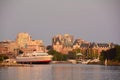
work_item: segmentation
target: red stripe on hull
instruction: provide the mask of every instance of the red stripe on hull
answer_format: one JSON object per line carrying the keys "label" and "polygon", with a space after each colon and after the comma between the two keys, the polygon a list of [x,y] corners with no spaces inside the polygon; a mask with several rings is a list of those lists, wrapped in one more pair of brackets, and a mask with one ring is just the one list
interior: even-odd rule
{"label": "red stripe on hull", "polygon": [[50,63],[52,61],[50,60],[45,60],[43,61],[18,61],[18,63],[22,63],[35,64],[46,63]]}

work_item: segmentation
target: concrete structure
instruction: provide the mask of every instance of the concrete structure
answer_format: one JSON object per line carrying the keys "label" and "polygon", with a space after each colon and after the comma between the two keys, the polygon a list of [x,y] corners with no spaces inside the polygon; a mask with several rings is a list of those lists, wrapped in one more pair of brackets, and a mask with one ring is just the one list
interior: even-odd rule
{"label": "concrete structure", "polygon": [[32,40],[32,37],[27,33],[19,33],[17,36],[16,43],[18,44],[19,48],[20,49],[24,52],[27,52],[25,53],[30,52],[37,51],[41,52],[45,52],[45,46],[43,45],[43,41],[41,40]]}
{"label": "concrete structure", "polygon": [[26,53],[36,51],[42,52],[46,52],[45,46],[43,45],[43,41],[41,40],[32,40],[31,36],[27,33],[22,32],[24,33],[19,33],[17,36],[16,41],[11,41],[9,40],[5,41],[1,41],[0,44],[0,54],[5,54],[15,56],[19,53],[19,51],[25,52]]}
{"label": "concrete structure", "polygon": [[26,48],[29,43],[31,40],[31,36],[27,33],[20,33],[17,35],[16,42],[18,44],[19,48]]}

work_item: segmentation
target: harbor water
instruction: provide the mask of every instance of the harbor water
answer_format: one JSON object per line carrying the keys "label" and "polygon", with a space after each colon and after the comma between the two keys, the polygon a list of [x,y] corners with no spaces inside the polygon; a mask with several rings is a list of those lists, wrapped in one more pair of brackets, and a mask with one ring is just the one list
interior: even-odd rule
{"label": "harbor water", "polygon": [[120,80],[120,66],[112,66],[96,65],[91,65],[75,64],[51,64],[43,65],[45,64],[41,64],[39,65],[35,65],[24,67],[0,67],[0,80]]}

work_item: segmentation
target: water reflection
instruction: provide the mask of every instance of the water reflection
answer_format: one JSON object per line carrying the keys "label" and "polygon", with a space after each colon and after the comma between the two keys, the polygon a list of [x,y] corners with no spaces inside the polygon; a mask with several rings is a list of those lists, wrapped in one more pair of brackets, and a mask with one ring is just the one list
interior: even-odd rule
{"label": "water reflection", "polygon": [[119,74],[120,76],[120,67],[118,66],[109,66],[93,65],[86,65],[76,64],[70,65],[72,64],[67,65],[63,65],[65,66],[59,64],[58,65],[54,65],[53,72],[54,70],[54,80],[118,80],[120,79]]}
{"label": "water reflection", "polygon": [[51,72],[52,72],[51,66],[53,65],[35,65],[32,67],[12,67],[0,68],[0,80],[52,80]]}
{"label": "water reflection", "polygon": [[61,65],[53,65],[53,80],[72,80],[72,79],[73,75],[72,77],[73,73],[73,71],[72,73],[73,69],[72,71],[73,67],[70,63],[70,65],[63,65],[65,66]]}
{"label": "water reflection", "polygon": [[4,67],[0,68],[0,80],[120,80],[120,67],[118,66],[108,66],[94,65],[90,65],[74,64],[51,64],[49,65],[34,65],[31,67]]}

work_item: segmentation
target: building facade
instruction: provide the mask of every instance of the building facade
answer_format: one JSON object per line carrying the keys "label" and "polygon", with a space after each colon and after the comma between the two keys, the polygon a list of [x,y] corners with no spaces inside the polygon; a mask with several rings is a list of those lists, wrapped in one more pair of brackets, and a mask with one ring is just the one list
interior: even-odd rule
{"label": "building facade", "polygon": [[20,49],[24,52],[26,53],[35,51],[44,52],[45,52],[45,46],[43,45],[43,41],[41,40],[32,40],[32,37],[27,33],[19,33],[17,36],[16,43],[18,44],[19,48]]}
{"label": "building facade", "polygon": [[99,58],[101,52],[104,51],[108,50],[112,48],[114,48],[114,44],[112,43],[94,43],[93,41],[93,43],[85,41],[81,39],[76,39],[73,45],[73,49],[80,49],[81,53],[86,54],[86,55],[91,54],[98,55]]}
{"label": "building facade", "polygon": [[68,34],[64,34],[66,35],[57,35],[52,38],[52,45],[53,49],[64,54],[66,54],[70,51],[72,50],[73,40],[73,36]]}
{"label": "building facade", "polygon": [[17,37],[15,41],[6,40],[8,41],[1,41],[0,44],[0,54],[16,55],[20,52],[18,51],[21,51],[25,53],[33,52],[34,51],[45,52],[46,50],[44,44],[43,46],[43,41],[41,40],[32,40],[31,36],[27,33],[22,32],[24,33],[19,33],[17,36]]}

